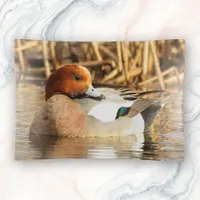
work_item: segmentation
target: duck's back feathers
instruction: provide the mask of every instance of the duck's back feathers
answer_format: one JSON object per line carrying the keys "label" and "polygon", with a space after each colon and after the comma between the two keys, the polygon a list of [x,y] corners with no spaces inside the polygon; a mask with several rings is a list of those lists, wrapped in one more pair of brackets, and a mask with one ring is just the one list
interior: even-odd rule
{"label": "duck's back feathers", "polygon": [[116,89],[110,88],[97,88],[97,90],[103,94],[106,98],[100,101],[93,99],[89,98],[78,99],[77,101],[79,102],[89,115],[93,116],[97,119],[103,122],[108,122],[113,121],[119,117],[123,117],[127,115],[130,117],[133,117],[141,113],[148,107],[154,104],[155,99],[144,99],[141,97],[154,93],[161,93],[164,91],[162,90],[158,90],[143,92],[137,93],[132,90],[134,89],[126,88],[120,88]]}

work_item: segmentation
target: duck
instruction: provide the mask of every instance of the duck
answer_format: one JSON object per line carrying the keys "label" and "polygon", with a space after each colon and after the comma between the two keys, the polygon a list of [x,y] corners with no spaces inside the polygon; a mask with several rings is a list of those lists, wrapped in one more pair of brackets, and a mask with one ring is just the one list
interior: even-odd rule
{"label": "duck", "polygon": [[104,87],[94,88],[92,84],[92,79],[89,71],[85,66],[69,64],[61,67],[52,73],[47,80],[45,88],[45,103],[41,109],[36,114],[31,124],[29,134],[32,135],[53,135],[61,137],[77,138],[98,137],[127,137],[125,136],[135,135],[138,140],[144,140],[144,134],[145,126],[152,123],[156,115],[152,118],[147,115],[153,111],[156,113],[165,105],[165,101],[154,99],[147,99],[140,97],[148,93],[159,92],[161,91],[150,91],[138,93],[134,92],[132,88],[114,88]]}

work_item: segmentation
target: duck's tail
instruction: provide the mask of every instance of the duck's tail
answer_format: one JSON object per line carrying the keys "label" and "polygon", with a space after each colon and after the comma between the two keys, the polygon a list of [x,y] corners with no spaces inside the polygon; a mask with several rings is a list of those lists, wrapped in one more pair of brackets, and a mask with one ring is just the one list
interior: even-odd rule
{"label": "duck's tail", "polygon": [[142,116],[144,120],[145,124],[145,128],[144,132],[148,132],[156,117],[160,110],[165,106],[166,102],[169,99],[168,98],[164,99],[155,101],[149,106],[144,109],[141,113]]}
{"label": "duck's tail", "polygon": [[157,99],[143,99],[141,98],[135,101],[128,114],[129,117],[133,117],[140,113],[141,113],[142,116],[145,122],[145,132],[148,131],[156,116],[160,110],[166,103],[169,99],[170,97],[169,95],[163,98]]}

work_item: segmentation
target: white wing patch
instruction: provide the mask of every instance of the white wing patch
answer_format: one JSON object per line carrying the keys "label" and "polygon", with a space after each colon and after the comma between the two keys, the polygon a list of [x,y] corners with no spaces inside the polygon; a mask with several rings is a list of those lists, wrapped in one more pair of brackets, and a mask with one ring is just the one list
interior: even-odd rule
{"label": "white wing patch", "polygon": [[133,103],[134,102],[129,102],[131,101],[122,104],[110,102],[105,101],[97,105],[91,109],[88,113],[88,115],[90,115],[103,122],[107,122],[114,121],[116,117],[118,110],[122,107],[131,107]]}
{"label": "white wing patch", "polygon": [[88,115],[90,115],[103,122],[107,122],[115,120],[115,118],[119,109],[121,106],[120,104],[116,104],[109,102],[103,102],[105,103],[101,103],[92,108],[88,113]]}

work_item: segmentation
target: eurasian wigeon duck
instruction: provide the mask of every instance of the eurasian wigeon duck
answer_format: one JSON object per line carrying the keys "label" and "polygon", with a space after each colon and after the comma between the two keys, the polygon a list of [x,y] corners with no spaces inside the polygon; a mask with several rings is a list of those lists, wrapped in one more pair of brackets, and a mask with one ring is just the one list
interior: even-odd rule
{"label": "eurasian wigeon duck", "polygon": [[134,93],[131,89],[123,88],[118,89],[108,88],[93,88],[90,73],[86,67],[75,65],[66,65],[53,72],[48,78],[45,90],[45,95],[46,103],[38,113],[37,112],[30,128],[30,134],[41,135],[55,135],[63,137],[105,137],[118,136],[122,137],[135,134],[137,138],[143,137],[143,133],[146,125],[152,122],[154,117],[150,119],[148,117],[148,113],[154,112],[155,114],[163,105],[163,101],[152,99],[144,99],[140,98],[142,93]]}

